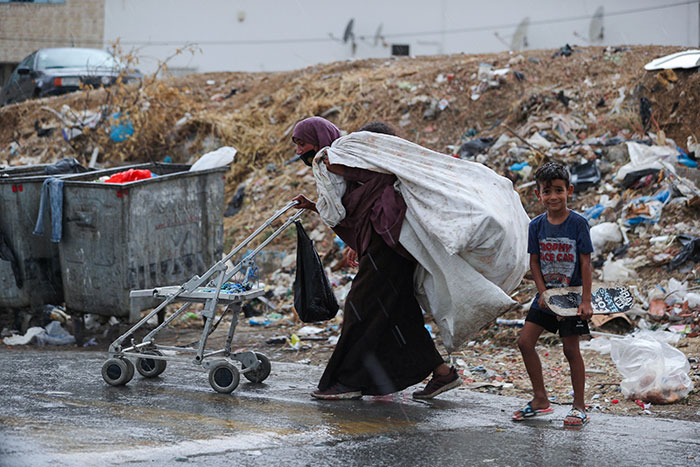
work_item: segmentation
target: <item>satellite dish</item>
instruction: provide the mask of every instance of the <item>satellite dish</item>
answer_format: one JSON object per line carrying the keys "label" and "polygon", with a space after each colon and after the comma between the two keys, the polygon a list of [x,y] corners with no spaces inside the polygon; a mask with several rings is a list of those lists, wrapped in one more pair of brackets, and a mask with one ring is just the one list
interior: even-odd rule
{"label": "satellite dish", "polygon": [[601,4],[596,10],[591,20],[589,27],[589,43],[602,42],[604,35],[603,18],[604,20],[604,8]]}
{"label": "satellite dish", "polygon": [[380,23],[375,33],[373,45],[376,47],[381,39],[382,43],[384,43],[384,38],[383,40],[382,33],[383,23]]}
{"label": "satellite dish", "polygon": [[351,19],[350,19],[345,28],[343,36],[343,43],[347,43],[351,38],[354,44],[354,38],[355,38],[353,30],[354,22],[354,18],[353,18]]}
{"label": "satellite dish", "polygon": [[527,37],[527,30],[529,26],[530,21],[530,17],[525,17],[520,23],[517,28],[512,38],[510,46],[510,50],[515,51],[520,51],[528,46]]}

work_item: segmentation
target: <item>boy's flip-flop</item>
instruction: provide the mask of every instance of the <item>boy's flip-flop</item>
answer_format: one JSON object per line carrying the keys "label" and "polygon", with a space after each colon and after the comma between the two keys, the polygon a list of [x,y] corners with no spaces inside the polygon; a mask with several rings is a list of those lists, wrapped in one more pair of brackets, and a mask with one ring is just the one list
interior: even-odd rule
{"label": "boy's flip-flop", "polygon": [[[565,417],[564,421],[564,425],[568,427],[579,427],[584,425],[590,420],[586,413],[576,408],[572,408]],[[568,417],[569,418],[577,419],[571,423],[571,421],[567,422]]]}
{"label": "boy's flip-flop", "polygon": [[513,415],[512,418],[513,421],[520,421],[525,419],[543,415],[549,414],[553,412],[553,408],[539,409],[533,409],[529,403],[516,414]]}

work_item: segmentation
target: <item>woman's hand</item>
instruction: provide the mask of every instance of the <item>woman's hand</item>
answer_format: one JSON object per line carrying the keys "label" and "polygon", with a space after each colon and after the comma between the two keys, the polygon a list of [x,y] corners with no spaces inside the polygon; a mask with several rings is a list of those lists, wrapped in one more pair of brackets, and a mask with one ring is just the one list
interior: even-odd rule
{"label": "woman's hand", "polygon": [[293,198],[293,201],[298,201],[298,204],[294,206],[298,209],[309,209],[315,211],[316,211],[316,207],[315,203],[311,201],[302,194],[299,194]]}
{"label": "woman's hand", "polygon": [[343,259],[344,263],[349,267],[357,267],[359,264],[357,260],[357,252],[350,247],[346,247],[343,251]]}

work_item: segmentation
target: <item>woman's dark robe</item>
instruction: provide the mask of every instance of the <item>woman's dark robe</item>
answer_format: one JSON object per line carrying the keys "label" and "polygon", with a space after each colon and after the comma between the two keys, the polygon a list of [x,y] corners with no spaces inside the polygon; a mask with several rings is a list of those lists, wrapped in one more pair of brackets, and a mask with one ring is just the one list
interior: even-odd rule
{"label": "woman's dark robe", "polygon": [[349,183],[342,199],[347,215],[334,229],[341,239],[358,253],[359,267],[345,302],[341,335],[318,386],[320,390],[326,390],[336,382],[361,391],[366,395],[380,395],[396,392],[423,381],[443,361],[425,327],[421,311],[414,295],[413,280],[415,261],[397,242],[406,210],[404,199],[394,189],[395,176],[361,169],[344,167],[343,175]]}

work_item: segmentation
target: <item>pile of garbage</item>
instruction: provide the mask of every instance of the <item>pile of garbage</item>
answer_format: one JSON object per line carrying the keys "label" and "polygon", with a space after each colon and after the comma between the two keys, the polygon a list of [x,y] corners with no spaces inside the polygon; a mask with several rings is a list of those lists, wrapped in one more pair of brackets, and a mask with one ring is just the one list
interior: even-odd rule
{"label": "pile of garbage", "polygon": [[[533,171],[545,160],[558,160],[569,166],[575,190],[569,206],[588,217],[595,249],[594,279],[624,284],[632,291],[636,304],[622,316],[593,319],[594,331],[628,333],[646,323],[650,328],[680,336],[679,345],[697,339],[700,332],[700,196],[698,171],[700,76],[697,68],[645,69],[654,60],[679,51],[674,47],[568,47],[557,50],[341,62],[281,73],[213,73],[164,82],[157,93],[143,95],[159,101],[132,110],[128,120],[110,128],[132,125],[138,137],[159,147],[158,159],[192,163],[202,154],[226,145],[239,151],[227,179],[227,205],[224,224],[226,252],[294,196],[302,192],[314,198],[315,188],[311,171],[295,158],[289,135],[296,121],[312,115],[324,116],[349,133],[371,121],[382,120],[394,126],[400,136],[434,150],[484,164],[512,180],[530,217],[544,212],[534,193]],[[91,133],[91,116],[98,114],[102,95],[94,90],[95,106],[85,109],[85,95],[61,96],[0,108],[0,165],[45,163],[69,156],[107,166],[127,161],[141,162],[138,145],[127,146],[133,137],[123,130],[118,138],[100,138],[100,145],[76,143]],[[296,238],[292,228],[256,258],[267,294],[247,308],[247,325],[275,334],[276,346],[296,352],[312,349],[330,350],[339,332],[340,317],[300,334],[303,325],[293,315],[291,290],[294,277]],[[463,348],[461,371],[476,383],[506,384],[515,377],[477,360],[474,349],[493,351],[494,341],[514,349],[514,328],[506,321],[518,322],[525,316],[522,310],[509,313]],[[342,242],[314,215],[305,215],[302,220],[323,260],[342,308],[355,270],[344,263]],[[512,296],[526,308],[537,289],[528,274]],[[495,357],[507,361],[518,358],[513,352],[500,349]],[[158,135],[145,135],[148,120],[157,122]],[[59,131],[76,126],[78,121],[81,133]],[[162,105],[169,92],[175,97],[169,106]],[[697,363],[689,372],[698,384]],[[155,114],[167,108],[167,117]]]}

